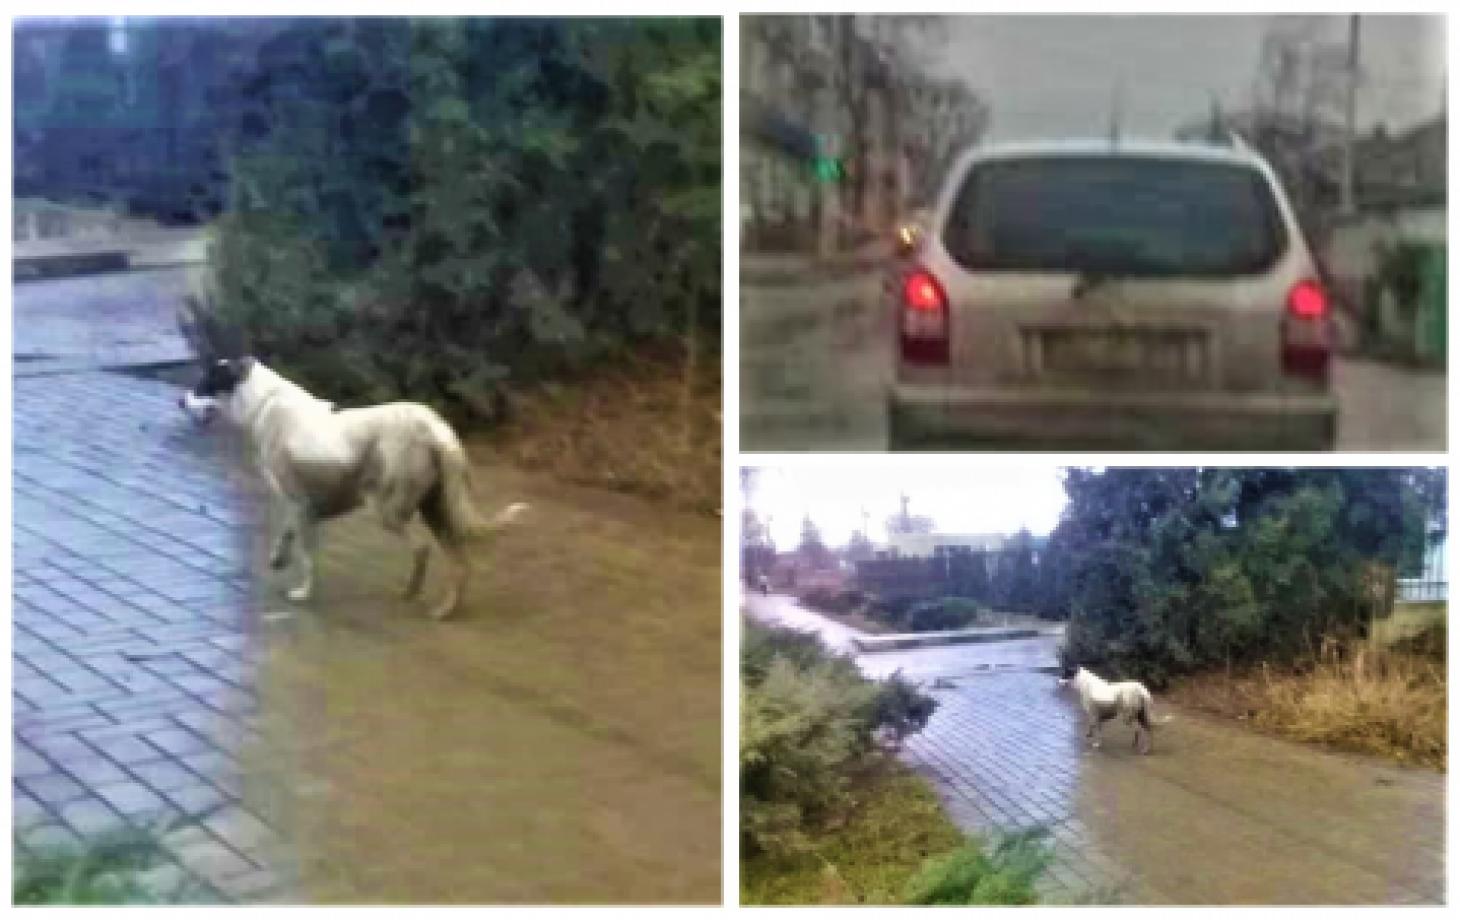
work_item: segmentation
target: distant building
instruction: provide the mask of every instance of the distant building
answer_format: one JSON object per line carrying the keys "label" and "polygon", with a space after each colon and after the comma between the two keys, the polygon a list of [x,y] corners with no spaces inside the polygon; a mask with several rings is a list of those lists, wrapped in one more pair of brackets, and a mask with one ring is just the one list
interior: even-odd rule
{"label": "distant building", "polygon": [[[989,115],[986,103],[959,80],[934,78],[888,55],[888,30],[897,27],[890,17],[859,14],[741,17],[740,186],[742,244],[747,250],[814,251],[825,255],[891,234],[897,220],[929,194],[949,150],[983,134]],[[844,172],[815,170],[813,163],[837,163]]]}
{"label": "distant building", "polygon": [[934,558],[956,551],[977,551],[996,552],[1004,549],[1010,539],[1007,535],[997,534],[906,533],[894,533],[889,535],[887,546],[898,556],[913,558]]}
{"label": "distant building", "polygon": [[[751,249],[804,250],[828,254],[856,241],[868,226],[888,222],[905,196],[906,179],[891,132],[886,64],[866,36],[865,17],[826,15],[741,17],[741,229],[743,245]],[[848,172],[843,176],[817,175],[813,163],[820,157],[840,163]],[[853,108],[845,100],[856,95],[861,124],[853,123]]]}
{"label": "distant building", "polygon": [[1355,194],[1360,210],[1378,211],[1388,209],[1443,209],[1446,202],[1447,139],[1447,118],[1440,114],[1392,137],[1381,128],[1357,143],[1355,158]]}
{"label": "distant building", "polygon": [[[1446,119],[1442,114],[1392,137],[1380,130],[1358,143],[1355,158],[1356,213],[1336,216],[1320,246],[1330,274],[1330,284],[1340,301],[1364,320],[1367,338],[1425,361],[1442,362],[1447,346],[1444,268],[1447,239]],[[1420,290],[1408,300],[1394,288],[1380,285],[1384,255],[1400,245],[1427,251]]]}

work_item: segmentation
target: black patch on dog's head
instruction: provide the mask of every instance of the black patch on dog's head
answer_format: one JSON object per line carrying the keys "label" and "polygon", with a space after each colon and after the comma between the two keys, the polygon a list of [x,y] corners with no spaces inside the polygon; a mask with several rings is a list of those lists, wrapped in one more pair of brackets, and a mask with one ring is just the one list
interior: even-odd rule
{"label": "black patch on dog's head", "polygon": [[252,356],[233,359],[218,359],[207,365],[202,378],[192,391],[196,397],[222,398],[230,394],[246,379],[254,364]]}

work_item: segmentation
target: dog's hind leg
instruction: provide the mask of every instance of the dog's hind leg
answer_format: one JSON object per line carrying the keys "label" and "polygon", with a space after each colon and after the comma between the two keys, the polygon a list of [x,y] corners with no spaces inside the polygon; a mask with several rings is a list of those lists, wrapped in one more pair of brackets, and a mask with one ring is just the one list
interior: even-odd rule
{"label": "dog's hind leg", "polygon": [[430,616],[438,620],[445,619],[455,613],[461,602],[470,573],[467,555],[460,541],[452,530],[445,516],[443,507],[439,501],[426,500],[420,507],[422,517],[453,568],[449,583],[447,596],[431,611]]}
{"label": "dog's hind leg", "polygon": [[411,543],[413,555],[412,572],[403,593],[404,599],[413,599],[417,597],[422,589],[430,558],[430,544],[426,539],[416,534],[407,531],[407,536]]}
{"label": "dog's hind leg", "polygon": [[[1137,713],[1137,727],[1133,747],[1143,754],[1150,754],[1152,749],[1152,741],[1153,737],[1151,721],[1147,707],[1143,706]],[[1144,738],[1144,744],[1141,743]]]}
{"label": "dog's hind leg", "polygon": [[454,570],[451,576],[446,597],[429,613],[433,619],[444,620],[456,612],[463,598],[470,571],[464,550],[457,543],[443,541],[441,545]]}
{"label": "dog's hind leg", "polygon": [[402,594],[403,599],[413,599],[420,593],[428,567],[430,555],[430,544],[428,540],[410,527],[410,520],[414,513],[401,513],[398,508],[381,506],[380,511],[381,524],[388,531],[408,541],[412,551],[412,570]]}

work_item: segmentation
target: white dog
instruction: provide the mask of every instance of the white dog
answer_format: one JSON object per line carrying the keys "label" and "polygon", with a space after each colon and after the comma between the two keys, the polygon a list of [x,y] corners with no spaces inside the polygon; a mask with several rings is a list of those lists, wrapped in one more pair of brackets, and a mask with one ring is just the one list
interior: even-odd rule
{"label": "white dog", "polygon": [[1093,747],[1098,748],[1101,742],[1101,732],[1104,723],[1122,715],[1127,723],[1137,726],[1132,746],[1143,754],[1151,752],[1152,726],[1171,721],[1171,715],[1159,720],[1152,719],[1152,696],[1141,683],[1134,681],[1110,683],[1082,667],[1065,668],[1058,682],[1060,686],[1074,685],[1086,718],[1086,739],[1093,738]]}
{"label": "white dog", "polygon": [[472,503],[467,456],[451,427],[427,406],[406,402],[339,411],[257,361],[248,357],[211,362],[197,387],[180,398],[180,407],[202,425],[221,415],[244,430],[256,448],[263,477],[284,511],[284,522],[270,557],[273,569],[286,567],[298,541],[302,580],[287,596],[300,603],[312,595],[319,522],[345,514],[369,501],[386,529],[410,541],[414,563],[404,594],[411,599],[421,590],[430,554],[430,542],[408,526],[418,512],[455,570],[446,598],[431,612],[439,620],[452,614],[460,605],[469,573],[466,543],[504,527],[528,507],[512,503],[490,520],[482,520]]}

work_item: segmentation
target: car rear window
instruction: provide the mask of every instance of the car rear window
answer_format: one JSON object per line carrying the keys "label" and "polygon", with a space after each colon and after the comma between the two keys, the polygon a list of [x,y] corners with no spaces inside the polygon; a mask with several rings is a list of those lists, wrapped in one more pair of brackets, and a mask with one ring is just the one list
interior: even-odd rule
{"label": "car rear window", "polygon": [[1269,268],[1286,247],[1286,236],[1269,185],[1260,171],[1238,164],[1128,157],[1051,157],[985,162],[969,170],[944,228],[943,243],[954,260],[972,270],[1059,270],[1157,276],[1251,274]]}

